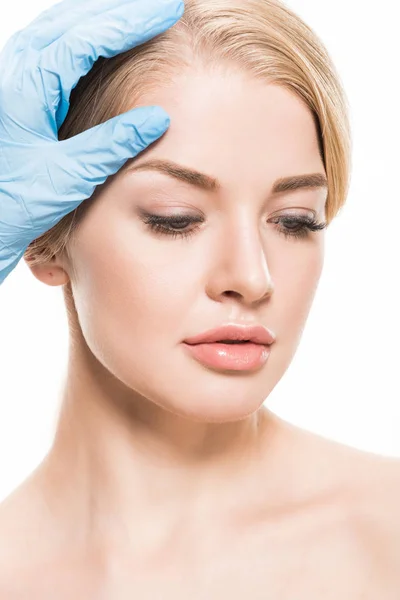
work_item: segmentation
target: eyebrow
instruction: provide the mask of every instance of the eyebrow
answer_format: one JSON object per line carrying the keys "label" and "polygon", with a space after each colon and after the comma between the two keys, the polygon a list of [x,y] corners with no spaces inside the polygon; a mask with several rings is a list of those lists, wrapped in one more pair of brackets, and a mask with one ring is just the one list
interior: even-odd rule
{"label": "eyebrow", "polygon": [[[196,187],[202,190],[214,192],[219,190],[221,187],[219,180],[211,176],[168,160],[158,159],[150,159],[128,168],[126,172],[135,172],[145,170],[157,171]],[[328,182],[326,176],[321,173],[313,173],[280,178],[275,181],[272,190],[272,194],[276,194],[284,192],[289,192],[301,189],[312,189],[328,188]]]}

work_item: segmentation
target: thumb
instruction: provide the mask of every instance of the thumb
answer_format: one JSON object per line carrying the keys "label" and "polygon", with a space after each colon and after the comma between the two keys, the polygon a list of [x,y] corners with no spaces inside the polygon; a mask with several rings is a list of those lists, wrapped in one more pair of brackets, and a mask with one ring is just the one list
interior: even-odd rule
{"label": "thumb", "polygon": [[170,117],[161,107],[155,106],[137,108],[112,118],[105,122],[66,140],[58,142],[64,164],[64,175],[69,175],[75,184],[79,179],[81,192],[87,189],[88,194],[92,194],[95,186],[103,184],[108,177],[116,173],[128,160],[133,158],[164,134],[170,124]]}

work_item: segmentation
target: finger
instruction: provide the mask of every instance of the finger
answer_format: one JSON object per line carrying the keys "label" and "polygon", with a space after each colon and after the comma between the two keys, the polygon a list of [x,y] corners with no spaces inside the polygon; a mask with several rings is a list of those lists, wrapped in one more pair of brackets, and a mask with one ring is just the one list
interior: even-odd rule
{"label": "finger", "polygon": [[6,278],[15,268],[23,256],[26,248],[22,251],[24,252],[15,253],[5,246],[0,242],[0,286]]}
{"label": "finger", "polygon": [[146,0],[87,0],[82,3],[82,0],[64,0],[43,13],[23,30],[23,37],[22,41],[25,45],[29,44],[34,50],[40,50],[48,46],[53,43],[70,29],[79,23],[86,22],[93,17],[128,3],[127,10],[140,12],[140,5]]}
{"label": "finger", "polygon": [[115,9],[120,9],[122,14],[134,25],[136,19],[140,19],[142,14],[154,15],[158,13],[167,15],[173,13],[180,4],[179,0],[87,0],[83,3],[76,0],[64,0],[41,15],[23,31],[24,42],[29,41],[29,45],[34,49],[40,51],[56,41],[73,28],[82,24],[88,26],[91,19],[102,15],[106,18],[108,13]]}
{"label": "finger", "polygon": [[[55,25],[58,20],[62,20],[67,17],[69,13],[73,13],[79,5],[79,0],[64,0],[54,4],[47,9],[43,11],[22,30],[27,33],[29,38],[34,31],[38,31],[42,28],[52,23]],[[86,4],[92,3],[91,0],[86,0]]]}
{"label": "finger", "polygon": [[39,55],[38,64],[43,88],[47,97],[47,104],[55,119],[55,113],[57,109],[57,127],[59,128],[64,121],[69,108],[69,100],[71,91],[76,85],[80,78],[88,73],[97,59],[101,56],[108,58],[115,56],[141,44],[160,34],[176,23],[182,15],[184,10],[184,4],[179,0],[168,0],[160,4],[160,0],[146,0],[146,5],[140,4],[140,11],[132,13],[127,4],[120,6],[113,11],[93,17],[88,23],[81,23],[70,30],[55,42],[43,50]]}
{"label": "finger", "polygon": [[[44,47],[50,44],[82,19],[89,18],[94,15],[107,10],[118,4],[117,0],[85,0],[82,4],[82,0],[64,0],[53,5],[49,8],[41,13],[21,31],[21,41],[26,47],[27,43],[32,42],[32,47],[39,49],[36,45],[36,40]],[[143,0],[126,0],[131,3],[135,2],[143,2]],[[123,4],[122,0],[119,3]]]}
{"label": "finger", "polygon": [[95,187],[104,183],[108,177],[115,174],[130,159],[135,157],[152,143],[162,136],[169,127],[170,119],[167,113],[159,106],[149,106],[134,109],[113,118],[103,123],[66,140],[57,143],[57,152],[61,157],[60,161],[61,165],[56,179],[61,187],[58,191],[61,198],[64,192],[67,203],[73,203],[68,206],[68,210],[73,210],[77,202],[81,203],[83,194],[88,198],[93,194]]}

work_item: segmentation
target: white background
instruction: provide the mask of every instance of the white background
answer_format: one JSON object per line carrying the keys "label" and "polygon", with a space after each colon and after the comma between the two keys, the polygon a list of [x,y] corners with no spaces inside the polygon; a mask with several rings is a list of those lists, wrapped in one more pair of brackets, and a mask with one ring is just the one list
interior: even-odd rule
{"label": "white background", "polygon": [[[287,0],[286,4],[300,15],[321,37],[336,64],[349,99],[354,146],[352,182],[346,206],[326,232],[326,249],[324,269],[302,340],[292,364],[265,403],[276,413],[299,426],[365,451],[400,457],[400,383],[399,379],[400,297],[400,195],[399,188],[400,128],[399,21],[396,17],[397,3],[392,0],[363,3],[345,0]],[[61,289],[46,286],[34,278],[22,260],[0,288],[0,500],[8,495],[42,460],[52,441],[67,362],[68,330]],[[50,0],[14,0],[0,13],[0,49],[15,31],[23,28],[54,2]]]}

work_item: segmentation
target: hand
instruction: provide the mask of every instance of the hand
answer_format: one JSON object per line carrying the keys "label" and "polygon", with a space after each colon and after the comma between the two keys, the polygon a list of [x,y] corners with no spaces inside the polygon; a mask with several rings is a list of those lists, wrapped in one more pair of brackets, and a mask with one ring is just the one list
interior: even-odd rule
{"label": "hand", "polygon": [[58,132],[68,113],[70,93],[82,76],[86,75],[100,56],[109,58],[135,47],[170,28],[179,20],[185,10],[181,0],[138,0],[130,2],[119,0],[105,0],[98,9],[98,3],[65,0],[44,12],[24,29],[15,33],[8,41],[0,55],[0,284],[16,266],[31,242],[51,228],[86,199],[91,197],[96,187],[104,183],[109,176],[115,174],[127,162],[164,134],[171,122],[167,114],[161,107],[140,107],[117,116],[70,139],[58,141]]}

